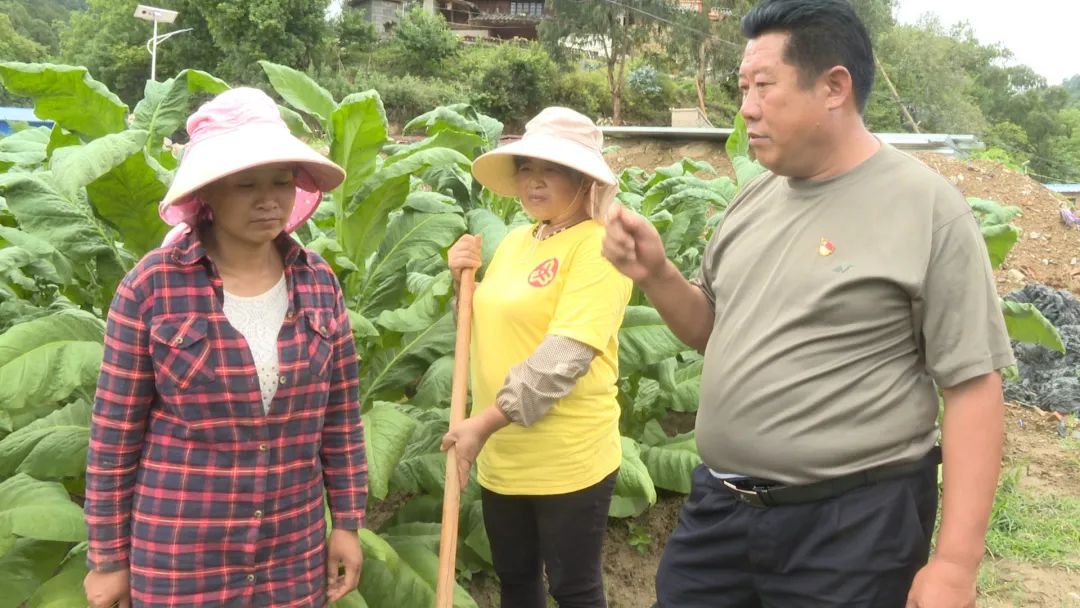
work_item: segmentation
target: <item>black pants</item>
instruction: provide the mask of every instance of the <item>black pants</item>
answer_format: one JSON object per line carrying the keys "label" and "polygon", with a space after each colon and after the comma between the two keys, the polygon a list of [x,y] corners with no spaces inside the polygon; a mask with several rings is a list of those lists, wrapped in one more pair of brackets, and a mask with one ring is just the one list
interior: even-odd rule
{"label": "black pants", "polygon": [[601,571],[602,547],[607,527],[607,515],[617,476],[617,470],[596,485],[568,494],[537,496],[503,495],[482,489],[482,503],[485,526],[490,542],[495,570],[500,580],[502,608],[543,608],[547,605],[542,573],[546,565],[551,594],[560,608],[606,608]]}
{"label": "black pants", "polygon": [[813,503],[765,508],[754,507],[737,499],[701,465],[694,471],[692,490],[680,514],[676,530],[668,540],[656,578],[657,608],[903,608],[914,576],[927,561],[938,501],[936,467],[930,466],[923,472],[858,488],[840,496]]}

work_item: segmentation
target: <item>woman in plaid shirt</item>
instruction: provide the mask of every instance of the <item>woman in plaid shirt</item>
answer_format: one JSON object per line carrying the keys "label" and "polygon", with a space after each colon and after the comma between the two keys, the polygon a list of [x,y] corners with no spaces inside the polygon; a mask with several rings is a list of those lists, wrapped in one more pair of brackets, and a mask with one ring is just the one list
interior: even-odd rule
{"label": "woman in plaid shirt", "polygon": [[[343,181],[344,171],[289,134],[273,101],[259,90],[229,90],[200,108],[186,123],[190,140],[173,184],[160,206],[161,217],[174,226],[163,247],[147,254],[119,285],[109,312],[104,357],[92,416],[85,510],[89,533],[87,596],[92,608],[116,606],[179,607],[226,606],[322,607],[356,587],[362,558],[357,532],[364,520],[367,480],[354,342],[340,287],[328,264],[286,234],[311,217],[323,194]],[[324,514],[324,488],[333,525],[328,539]]]}

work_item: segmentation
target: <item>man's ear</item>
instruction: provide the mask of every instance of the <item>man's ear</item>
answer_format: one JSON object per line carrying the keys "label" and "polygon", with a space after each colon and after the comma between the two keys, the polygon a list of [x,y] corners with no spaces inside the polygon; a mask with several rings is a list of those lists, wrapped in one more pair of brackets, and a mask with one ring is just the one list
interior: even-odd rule
{"label": "man's ear", "polygon": [[854,104],[854,94],[852,77],[849,71],[843,66],[834,66],[819,78],[819,86],[824,88],[826,95],[826,108],[832,110],[840,108],[849,101]]}

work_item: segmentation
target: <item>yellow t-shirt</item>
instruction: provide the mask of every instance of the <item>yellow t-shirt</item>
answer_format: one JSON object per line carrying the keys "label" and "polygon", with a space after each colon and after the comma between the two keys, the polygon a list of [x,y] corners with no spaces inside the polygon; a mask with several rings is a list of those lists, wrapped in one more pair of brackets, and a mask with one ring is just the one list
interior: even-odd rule
{"label": "yellow t-shirt", "polygon": [[474,295],[471,355],[472,407],[473,415],[491,407],[511,368],[531,356],[547,335],[558,335],[587,344],[599,353],[571,392],[529,428],[514,423],[492,434],[478,457],[478,474],[481,485],[497,493],[543,495],[568,493],[594,485],[616,469],[621,461],[621,443],[618,428],[620,409],[617,402],[618,358],[618,335],[633,284],[602,256],[603,225],[587,220],[539,242],[532,235],[533,225],[511,231],[501,242]]}

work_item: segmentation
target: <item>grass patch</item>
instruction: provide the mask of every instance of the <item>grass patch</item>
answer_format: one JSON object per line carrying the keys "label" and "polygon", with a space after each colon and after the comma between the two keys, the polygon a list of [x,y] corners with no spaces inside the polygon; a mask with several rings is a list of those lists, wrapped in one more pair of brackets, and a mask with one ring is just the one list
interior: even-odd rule
{"label": "grass patch", "polygon": [[1021,467],[1012,467],[1004,473],[996,495],[986,540],[987,553],[996,558],[1007,558],[1074,570],[1080,570],[1080,499],[1065,496],[1035,495],[1021,489],[1019,483]]}
{"label": "grass patch", "polygon": [[1021,590],[1020,585],[1001,570],[998,564],[991,560],[984,560],[978,574],[977,583],[977,588],[980,595],[988,597],[1007,598],[1014,599]]}

